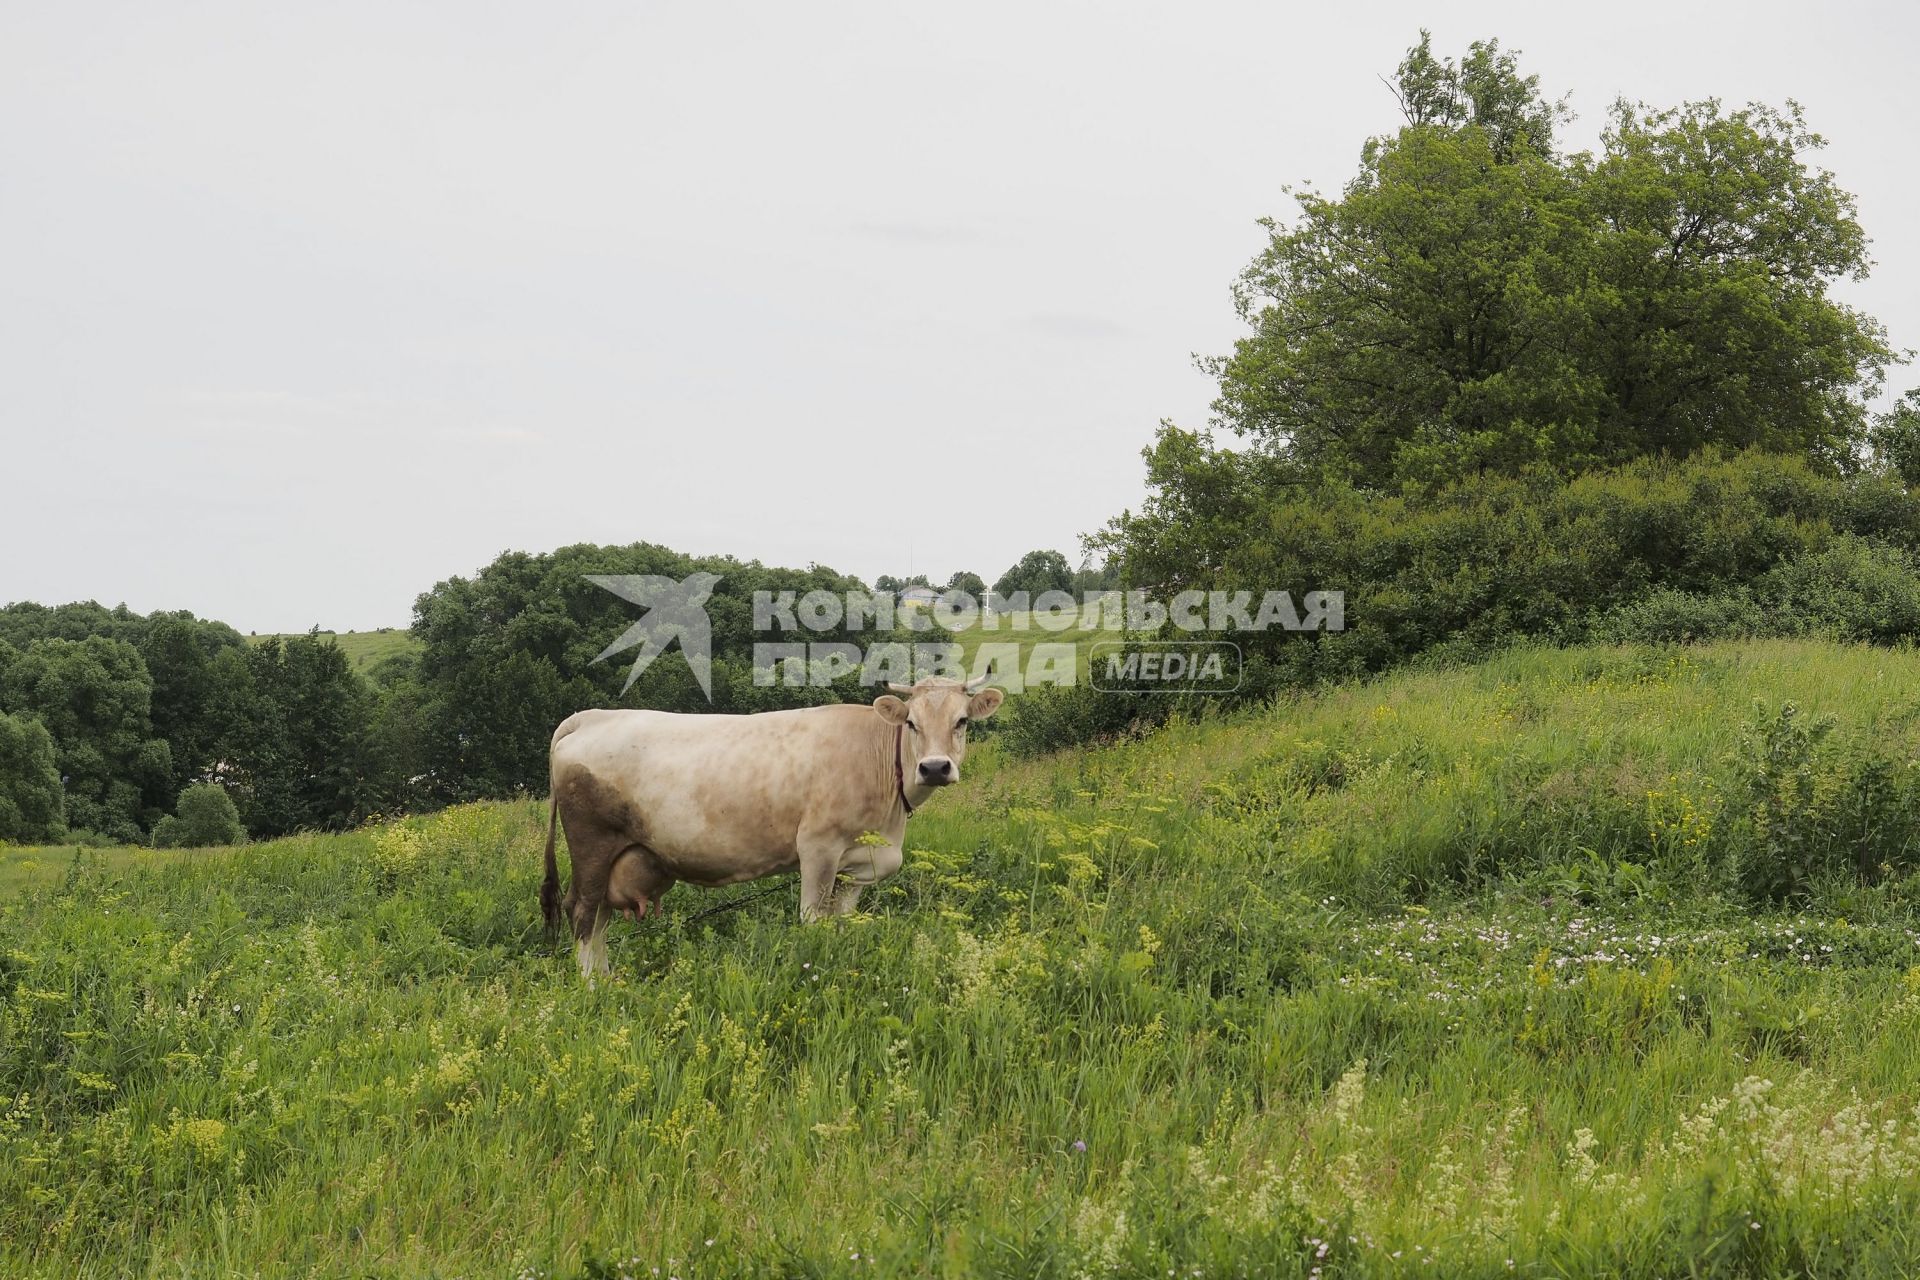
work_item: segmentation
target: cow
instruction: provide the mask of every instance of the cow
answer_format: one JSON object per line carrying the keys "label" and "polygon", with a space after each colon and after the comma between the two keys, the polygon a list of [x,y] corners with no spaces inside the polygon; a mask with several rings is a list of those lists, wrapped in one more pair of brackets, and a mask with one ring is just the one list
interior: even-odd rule
{"label": "cow", "polygon": [[[551,808],[540,903],[549,930],[570,919],[578,962],[587,981],[609,970],[604,932],[612,909],[636,919],[661,912],[661,898],[677,880],[712,888],[799,869],[801,921],[852,912],[865,888],[899,871],[907,817],[939,788],[959,782],[969,723],[992,716],[1005,696],[982,678],[966,683],[932,676],[910,686],[894,684],[871,704],[830,705],[745,715],[598,709],[578,712],[557,726],[550,747]],[[564,824],[572,871],[568,893],[561,899],[555,852],[556,831]]]}

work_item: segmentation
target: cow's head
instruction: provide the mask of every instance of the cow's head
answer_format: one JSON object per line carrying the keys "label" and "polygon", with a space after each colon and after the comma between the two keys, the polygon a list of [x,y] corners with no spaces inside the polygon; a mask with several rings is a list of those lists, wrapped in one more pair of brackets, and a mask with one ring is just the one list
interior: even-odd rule
{"label": "cow's head", "polygon": [[888,684],[891,693],[877,698],[873,706],[889,724],[903,726],[901,766],[905,783],[942,787],[958,781],[966,749],[969,722],[989,718],[1001,704],[1005,695],[999,688],[984,688],[985,676],[967,683],[931,677],[912,685]]}

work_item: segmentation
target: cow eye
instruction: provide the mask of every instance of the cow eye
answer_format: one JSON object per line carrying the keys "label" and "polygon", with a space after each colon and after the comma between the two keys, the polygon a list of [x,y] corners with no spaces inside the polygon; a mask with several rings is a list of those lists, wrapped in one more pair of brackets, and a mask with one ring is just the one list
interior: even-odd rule
{"label": "cow eye", "polygon": [[968,718],[963,716],[959,720],[956,727],[961,730],[965,730],[969,723]]}
{"label": "cow eye", "polygon": [[917,724],[910,719],[907,722],[908,728],[917,734],[919,731]]}

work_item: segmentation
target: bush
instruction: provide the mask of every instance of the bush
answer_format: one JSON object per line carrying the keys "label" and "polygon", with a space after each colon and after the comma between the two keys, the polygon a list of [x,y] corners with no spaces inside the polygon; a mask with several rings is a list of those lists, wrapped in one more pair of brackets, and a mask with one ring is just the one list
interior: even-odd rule
{"label": "bush", "polygon": [[[1206,438],[1168,427],[1148,455],[1150,498],[1142,511],[1123,514],[1098,541],[1119,563],[1128,586],[1165,598],[1184,590],[1337,590],[1345,593],[1345,632],[1324,634],[1275,631],[1240,636],[1249,677],[1234,697],[1248,700],[1400,666],[1417,657],[1474,658],[1523,641],[1673,642],[1815,633],[1886,643],[1920,632],[1920,496],[1884,474],[1835,475],[1801,459],[1758,451],[1639,461],[1570,478],[1547,472],[1475,476],[1433,491],[1383,492],[1316,480],[1269,455],[1216,450]],[[1082,697],[1044,708],[1029,739],[1059,746],[1075,731],[1106,734],[1121,717]]]}
{"label": "bush", "polygon": [[176,805],[177,815],[162,818],[153,829],[154,848],[191,848],[232,845],[244,842],[245,834],[236,807],[224,788],[213,783],[191,785],[181,792]]}
{"label": "bush", "polygon": [[1776,617],[1768,613],[1744,586],[1717,593],[1698,593],[1665,588],[1656,589],[1641,599],[1609,610],[1594,623],[1593,637],[1603,642],[1621,644],[1645,643],[1664,644],[1775,634]]}
{"label": "bush", "polygon": [[1083,683],[1069,686],[1037,686],[1009,701],[1011,711],[998,735],[1015,755],[1033,756],[1074,745],[1119,737],[1163,721],[1170,710],[1169,699],[1094,688]]}
{"label": "bush", "polygon": [[[1287,485],[1259,458],[1233,460],[1175,432],[1152,451],[1148,472],[1155,493],[1144,512],[1122,516],[1102,540],[1123,558],[1128,583],[1163,594],[1185,589],[1338,589],[1346,593],[1347,649],[1358,645],[1374,671],[1453,638],[1484,645],[1524,636],[1582,640],[1599,617],[1662,592],[1711,597],[1744,586],[1760,595],[1761,578],[1796,560],[1878,602],[1885,616],[1875,635],[1912,623],[1890,583],[1905,560],[1886,551],[1920,549],[1920,497],[1877,475],[1838,478],[1797,459],[1755,452],[1672,461],[1651,459],[1566,480],[1547,473],[1477,477],[1430,494],[1381,493],[1334,485]],[[1277,663],[1297,636],[1276,632],[1247,638]],[[1708,606],[1704,616],[1719,626],[1744,622],[1737,600]],[[1814,588],[1811,581],[1783,577],[1777,590],[1799,602]],[[1669,596],[1664,613],[1686,603]]]}
{"label": "bush", "polygon": [[1920,633],[1920,581],[1913,554],[1898,547],[1879,544],[1845,534],[1821,551],[1793,559],[1768,575],[1761,585],[1780,617],[1778,635],[1794,628],[1833,635],[1837,639],[1887,643]]}
{"label": "bush", "polygon": [[1678,643],[1768,636],[1823,635],[1843,640],[1889,643],[1920,633],[1920,578],[1913,553],[1851,534],[1838,534],[1827,547],[1790,559],[1757,579],[1752,588],[1737,586],[1709,593],[1657,588],[1638,600],[1610,609],[1593,623],[1592,638],[1611,643]]}
{"label": "bush", "polygon": [[127,837],[123,831],[98,831],[86,828],[69,828],[59,843],[68,846],[99,849],[108,849],[121,847],[138,842]]}

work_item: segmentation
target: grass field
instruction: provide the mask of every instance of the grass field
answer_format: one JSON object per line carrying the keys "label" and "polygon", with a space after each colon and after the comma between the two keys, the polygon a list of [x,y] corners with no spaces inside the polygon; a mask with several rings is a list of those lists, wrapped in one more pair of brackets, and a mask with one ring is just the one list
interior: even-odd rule
{"label": "grass field", "polygon": [[[955,633],[955,639],[961,646],[966,671],[973,672],[982,646],[1014,646],[1017,650],[1017,665],[1023,676],[1029,673],[1036,645],[1070,645],[1073,649],[1075,678],[1082,681],[1088,676],[1090,659],[1095,645],[1123,640],[1125,631],[1078,626],[1055,631],[1042,627],[1037,614],[1010,612],[994,616],[991,630],[983,623]],[[1008,684],[1005,679],[996,679],[995,683]]]}
{"label": "grass field", "polygon": [[51,847],[23,847],[0,844],[0,902],[11,901],[31,889],[53,885],[72,873],[85,872],[90,874],[131,872],[143,869],[164,869],[206,856],[198,851],[152,850],[136,847],[96,849],[69,846]]}
{"label": "grass field", "polygon": [[[420,645],[407,628],[399,627],[378,631],[341,633],[322,631],[318,635],[334,640],[355,670],[365,673],[385,658],[418,651]],[[285,635],[256,635],[249,638],[251,643],[263,643],[268,640],[292,638]]]}
{"label": "grass field", "polygon": [[1920,655],[1775,641],[1691,650],[1520,651],[1471,669],[1396,676],[1107,748],[1024,762],[970,756],[967,780],[912,819],[907,867],[849,920],[799,928],[792,882],[768,896],[675,889],[664,921],[614,925],[616,979],[592,991],[534,925],[544,807],[533,800],[469,806],[395,826],[186,856],[149,870],[142,855],[49,855],[0,913],[0,1272],[8,1275],[671,1276],[1888,1276],[1920,1273],[1920,770]]}

